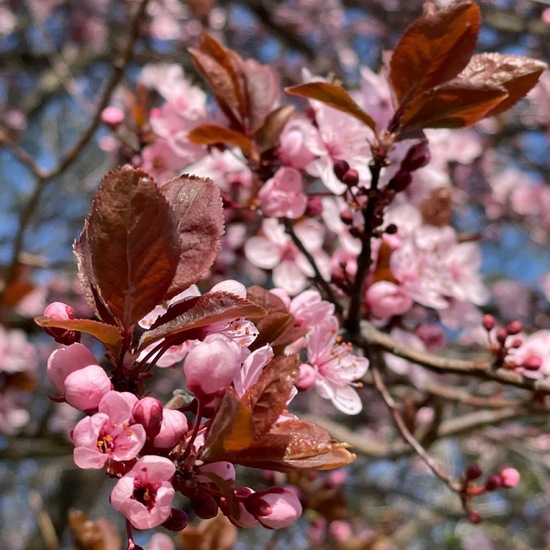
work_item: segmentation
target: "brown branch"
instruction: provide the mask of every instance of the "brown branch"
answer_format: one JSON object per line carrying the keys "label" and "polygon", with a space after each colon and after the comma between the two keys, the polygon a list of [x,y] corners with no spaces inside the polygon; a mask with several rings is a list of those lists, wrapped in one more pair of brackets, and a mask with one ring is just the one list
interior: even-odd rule
{"label": "brown branch", "polygon": [[519,373],[502,368],[495,369],[489,357],[485,360],[472,361],[441,357],[427,352],[416,350],[400,343],[388,335],[375,328],[371,323],[364,321],[362,325],[360,337],[350,339],[356,345],[366,350],[374,346],[392,354],[415,363],[440,374],[450,374],[469,375],[525,389],[543,393],[550,393],[550,380],[537,380],[526,378]]}
{"label": "brown branch", "polygon": [[393,399],[386,387],[382,377],[376,366],[371,365],[371,370],[376,387],[387,406],[401,435],[406,442],[440,480],[444,482],[453,492],[461,493],[461,485],[450,476],[426,451],[409,430],[399,410],[399,406]]}

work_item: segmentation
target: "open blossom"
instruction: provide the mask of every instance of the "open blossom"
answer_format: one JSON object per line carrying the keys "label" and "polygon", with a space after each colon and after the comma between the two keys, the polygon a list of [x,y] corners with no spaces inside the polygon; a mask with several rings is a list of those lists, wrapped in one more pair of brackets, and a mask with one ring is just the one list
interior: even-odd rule
{"label": "open blossom", "polygon": [[299,171],[293,168],[283,168],[277,171],[274,177],[268,180],[262,187],[258,195],[261,204],[261,208],[264,215],[272,217],[286,217],[292,219],[298,218],[304,214],[307,204],[307,197],[303,192],[302,177]]}
{"label": "open blossom", "polygon": [[358,414],[362,409],[362,403],[353,385],[353,381],[364,375],[368,368],[369,363],[366,358],[355,356],[351,353],[351,345],[337,343],[338,323],[335,317],[331,317],[323,323],[313,328],[308,334],[307,362],[301,368],[301,374],[311,378],[317,391],[321,397],[331,400],[337,409],[347,414]]}
{"label": "open blossom", "polygon": [[57,349],[49,356],[47,364],[47,373],[51,382],[60,395],[64,396],[65,392],[65,380],[69,374],[90,365],[97,365],[97,361],[91,351],[86,347],[79,343],[75,343],[69,346]]}
{"label": "open blossom", "polygon": [[138,399],[131,394],[110,391],[102,398],[98,408],[98,413],[83,419],[78,423],[72,433],[72,438],[75,445],[74,454],[75,463],[82,468],[101,469],[110,461],[117,461],[121,462],[134,459],[142,448],[146,439],[145,429],[142,425],[133,423],[132,410]]}
{"label": "open blossom", "polygon": [[[305,289],[307,282],[307,277],[314,277],[314,272],[308,261],[292,241],[291,237],[285,233],[284,227],[274,218],[268,218],[263,221],[262,228],[264,236],[251,237],[245,244],[245,255],[249,262],[258,267],[273,270],[273,280],[275,285],[284,289],[292,296]],[[321,225],[314,220],[306,220],[294,225],[294,232],[308,251],[314,258],[323,276],[328,279],[329,271],[329,259],[321,248],[324,240],[324,231]]]}
{"label": "open blossom", "polygon": [[171,504],[175,493],[171,480],[175,472],[175,466],[171,461],[163,457],[147,455],[138,460],[132,469],[118,481],[113,490],[110,497],[111,505],[125,516],[136,529],[147,529],[160,525],[170,517],[172,512]]}

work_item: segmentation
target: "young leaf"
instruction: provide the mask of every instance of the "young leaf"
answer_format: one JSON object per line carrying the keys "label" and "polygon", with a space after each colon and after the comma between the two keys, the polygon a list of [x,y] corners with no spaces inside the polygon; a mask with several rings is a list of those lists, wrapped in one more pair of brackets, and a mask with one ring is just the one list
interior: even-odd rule
{"label": "young leaf", "polygon": [[285,88],[285,91],[290,94],[319,101],[333,108],[348,114],[359,120],[368,126],[374,131],[377,129],[374,121],[349,95],[343,87],[332,83],[322,82],[312,82],[304,84],[298,85]]}
{"label": "young leaf", "polygon": [[188,135],[188,139],[193,143],[207,145],[212,145],[221,143],[239,147],[248,158],[251,154],[253,146],[253,142],[240,132],[222,126],[211,124],[204,124],[194,128]]}
{"label": "young leaf", "polygon": [[299,364],[297,356],[279,356],[272,359],[269,364],[264,367],[257,382],[246,392],[242,399],[243,404],[252,411],[253,420],[256,437],[261,436],[268,432],[282,412],[289,398],[291,390],[299,374]]}
{"label": "young leaf", "polygon": [[526,57],[495,53],[485,53],[473,56],[469,64],[457,78],[458,81],[482,85],[490,85],[504,89],[508,95],[486,114],[485,117],[498,115],[511,107],[528,93],[537,83],[541,74],[547,67],[546,63]]}
{"label": "young leaf", "polygon": [[209,179],[186,175],[182,175],[168,181],[161,187],[160,191],[172,209],[176,222],[180,253],[178,259],[176,273],[170,286],[162,299],[168,299],[180,293],[198,280],[212,265],[220,249],[220,239],[224,229],[222,201],[218,190],[214,183]]}
{"label": "young leaf", "polygon": [[294,316],[290,314],[281,299],[272,293],[256,285],[249,288],[247,292],[247,297],[253,302],[260,306],[267,311],[267,315],[255,322],[255,325],[259,332],[259,335],[250,347],[251,351],[257,349],[269,343],[274,349],[275,354],[282,354],[285,347],[304,335],[308,331],[294,326]]}
{"label": "young leaf", "polygon": [[204,295],[191,298],[175,304],[169,308],[166,314],[158,319],[150,330],[144,333],[140,341],[139,350],[160,339],[175,335],[182,332],[202,327],[216,322],[233,320],[240,317],[257,318],[262,317],[266,312],[262,307],[248,300],[226,292],[211,292]]}
{"label": "young leaf", "polygon": [[471,1],[456,3],[448,8],[420,17],[407,28],[394,50],[390,64],[389,80],[400,107],[408,100],[452,79],[466,67],[474,51],[480,26],[480,16],[479,7]]}
{"label": "young leaf", "polygon": [[115,326],[94,320],[86,319],[75,319],[61,320],[43,316],[37,316],[34,321],[41,327],[49,327],[60,328],[87,333],[93,336],[113,350],[118,349],[122,342],[122,335],[120,330]]}
{"label": "young leaf", "polygon": [[244,76],[245,89],[247,100],[247,129],[252,135],[261,128],[266,118],[271,111],[273,106],[279,95],[280,87],[279,77],[275,70],[270,66],[261,64],[255,60],[251,59],[247,59],[242,65]]}
{"label": "young leaf", "polygon": [[408,133],[427,128],[456,128],[469,126],[488,116],[488,113],[507,97],[507,93],[503,88],[460,81],[456,80],[442,85],[433,90],[426,92],[406,103],[402,115],[400,129],[400,138],[406,137]]}
{"label": "young leaf", "polygon": [[255,137],[261,152],[272,148],[278,143],[280,136],[285,126],[294,112],[294,107],[289,105],[290,106],[281,106],[270,113],[266,118],[262,126],[258,131]]}
{"label": "young leaf", "polygon": [[180,248],[173,214],[166,200],[151,177],[145,171],[126,166],[110,172],[104,179],[95,198],[84,241],[89,248],[94,279],[89,282],[97,284],[101,298],[121,326],[128,330],[163,300],[176,272],[180,254]]}

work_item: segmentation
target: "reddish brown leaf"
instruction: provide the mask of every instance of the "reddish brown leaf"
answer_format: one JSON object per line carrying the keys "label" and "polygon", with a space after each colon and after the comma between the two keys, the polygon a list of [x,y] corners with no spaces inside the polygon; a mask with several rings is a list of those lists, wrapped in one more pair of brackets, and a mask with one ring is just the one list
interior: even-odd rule
{"label": "reddish brown leaf", "polygon": [[288,311],[282,300],[272,293],[258,286],[252,286],[247,290],[247,295],[250,300],[265,309],[269,313],[261,319],[254,323],[259,332],[259,335],[250,347],[253,351],[269,343],[274,349],[275,354],[282,354],[285,347],[305,334],[308,331],[294,326],[294,317]]}
{"label": "reddish brown leaf", "polygon": [[264,367],[257,382],[250,388],[246,392],[242,399],[243,404],[252,411],[254,427],[256,437],[266,434],[283,411],[290,396],[290,392],[299,374],[299,364],[297,356],[274,357],[269,364]]}
{"label": "reddish brown leaf", "polygon": [[451,82],[417,96],[405,105],[401,121],[400,130],[401,138],[412,132],[426,128],[456,128],[469,126],[486,117],[491,110],[507,97],[507,92],[501,88],[496,88],[489,85],[483,86],[472,83],[460,82],[456,81]]}
{"label": "reddish brown leaf", "polygon": [[197,144],[210,145],[221,143],[239,147],[248,158],[251,154],[254,144],[252,141],[240,132],[221,126],[210,124],[204,124],[193,129],[188,135],[188,139],[192,142]]}
{"label": "reddish brown leaf", "polygon": [[170,286],[163,299],[173,297],[187,288],[198,280],[212,265],[220,249],[220,239],[224,229],[222,201],[218,190],[214,183],[209,179],[183,175],[170,180],[161,187],[160,191],[167,201],[173,211],[179,236],[179,254],[176,273]]}
{"label": "reddish brown leaf", "polygon": [[245,91],[247,99],[247,129],[252,135],[261,128],[272,109],[275,102],[279,96],[280,88],[279,78],[274,69],[267,65],[263,65],[252,59],[245,60],[242,66],[244,74]]}
{"label": "reddish brown leaf", "polygon": [[274,425],[270,431],[262,437],[256,439],[252,445],[238,449],[230,449],[226,442],[227,434],[233,434],[237,437],[238,431],[237,427],[232,425],[231,421],[225,421],[225,431],[218,430],[212,435],[208,435],[207,440],[208,444],[203,458],[207,460],[226,460],[241,465],[286,472],[294,470],[307,469],[327,470],[341,467],[355,460],[355,455],[347,450],[345,444],[335,442],[325,430],[311,423],[295,419],[282,422]]}
{"label": "reddish brown leaf", "polygon": [[349,95],[343,87],[332,83],[322,82],[313,82],[285,88],[285,91],[290,94],[319,101],[333,108],[348,114],[361,121],[375,131],[375,122]]}
{"label": "reddish brown leaf", "polygon": [[285,126],[295,110],[293,106],[282,106],[271,112],[265,120],[263,125],[258,131],[255,137],[261,152],[272,148],[276,146],[279,140],[281,134]]}
{"label": "reddish brown leaf", "polygon": [[110,172],[104,179],[95,198],[87,229],[87,233],[93,271],[101,297],[119,323],[127,330],[163,300],[176,272],[180,254],[180,248],[173,213],[154,181],[145,171],[126,166]]}
{"label": "reddish brown leaf", "polygon": [[480,14],[478,6],[471,1],[456,3],[448,8],[420,17],[409,26],[398,43],[391,57],[389,79],[399,105],[402,106],[406,101],[450,80],[460,73],[467,65],[474,51],[480,26]]}
{"label": "reddish brown leaf", "polygon": [[112,350],[118,350],[122,342],[122,335],[120,329],[115,326],[94,320],[86,319],[75,319],[61,320],[43,316],[37,316],[34,321],[41,327],[50,327],[61,328],[69,330],[83,332],[92,335]]}
{"label": "reddish brown leaf", "polygon": [[490,85],[503,88],[508,93],[507,97],[486,113],[485,117],[498,115],[511,107],[528,93],[537,83],[541,74],[548,67],[544,62],[525,57],[495,53],[486,53],[473,56],[469,64],[457,78],[458,81],[482,85]]}
{"label": "reddish brown leaf", "polygon": [[218,61],[206,54],[190,47],[189,51],[192,58],[199,71],[205,79],[212,90],[220,107],[236,127],[243,128],[242,117],[240,113],[238,91],[234,86],[233,80],[228,72]]}
{"label": "reddish brown leaf", "polygon": [[139,350],[162,338],[175,335],[182,332],[202,327],[216,322],[227,321],[241,317],[254,318],[262,317],[266,312],[262,307],[248,300],[235,295],[224,292],[211,292],[201,296],[192,298],[176,304],[168,309],[167,313],[156,321],[152,329],[144,333],[140,341]]}

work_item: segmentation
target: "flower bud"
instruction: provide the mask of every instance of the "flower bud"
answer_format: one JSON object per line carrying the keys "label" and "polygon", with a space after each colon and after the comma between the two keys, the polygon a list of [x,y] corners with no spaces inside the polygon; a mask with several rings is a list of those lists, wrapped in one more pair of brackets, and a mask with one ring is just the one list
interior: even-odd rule
{"label": "flower bud", "polygon": [[484,314],[482,321],[482,324],[486,331],[490,331],[495,327],[496,323],[495,319],[492,315],[488,314]]}
{"label": "flower bud", "polygon": [[467,480],[471,481],[479,478],[482,474],[482,470],[478,463],[471,463],[467,468],[465,472],[465,476]]}
{"label": "flower bud", "polygon": [[153,441],[154,446],[161,449],[172,449],[188,431],[188,424],[186,416],[181,411],[169,409],[164,409],[162,413],[162,422],[159,430]]}
{"label": "flower bud", "polygon": [[400,170],[389,180],[388,187],[396,192],[401,192],[405,190],[412,182],[412,177],[411,173],[407,171]]}
{"label": "flower bud", "polygon": [[163,416],[163,408],[162,404],[159,400],[152,397],[144,397],[136,403],[133,408],[132,415],[136,423],[143,425],[147,434],[148,438],[153,438],[160,432]]}
{"label": "flower bud", "polygon": [[81,411],[88,411],[97,409],[98,405],[105,394],[113,388],[111,382],[105,371],[98,365],[90,365],[69,374],[65,380],[65,400],[72,406]]}
{"label": "flower bud", "polygon": [[350,169],[343,175],[342,180],[342,182],[346,184],[348,187],[352,187],[356,186],[359,182],[359,175],[357,171],[358,170]]}
{"label": "flower bud", "polygon": [[520,366],[528,370],[535,371],[539,369],[542,365],[542,360],[539,356],[531,355],[524,360]]}
{"label": "flower bud", "polygon": [[468,519],[471,523],[476,525],[481,523],[483,520],[481,516],[478,512],[474,511],[469,511],[467,515]]}
{"label": "flower bud", "polygon": [[308,200],[306,208],[305,215],[309,217],[314,217],[318,216],[323,212],[323,208],[322,201],[320,197],[315,195],[308,198]]}
{"label": "flower bud", "polygon": [[124,112],[120,109],[116,107],[106,107],[101,114],[101,118],[102,122],[111,128],[114,129],[118,128],[123,121],[125,117]]}
{"label": "flower bud", "polygon": [[427,142],[423,141],[410,147],[401,163],[400,169],[404,171],[411,172],[415,171],[427,165],[431,158],[429,148]]}
{"label": "flower bud", "polygon": [[261,524],[268,528],[275,529],[283,528],[288,526],[295,522],[302,513],[302,507],[297,495],[296,490],[292,487],[283,488],[281,487],[276,487],[252,494],[245,502],[246,509],[259,520]]}
{"label": "flower bud", "polygon": [[333,168],[335,174],[337,178],[341,181],[343,181],[343,178],[350,168],[350,167],[347,161],[343,160],[339,160],[334,163]]}
{"label": "flower bud", "polygon": [[518,485],[520,481],[520,473],[514,468],[505,468],[499,474],[501,482],[501,486],[504,488],[510,488],[514,487]]}
{"label": "flower bud", "polygon": [[523,329],[523,326],[521,322],[516,320],[509,323],[506,329],[508,334],[511,335],[516,335],[520,333]]}
{"label": "flower bud", "polygon": [[[73,307],[61,302],[53,302],[47,306],[44,312],[44,316],[57,320],[67,320],[74,319],[76,314]],[[44,327],[46,332],[54,338],[56,342],[66,345],[70,345],[80,341],[81,334],[79,331],[69,330],[64,328],[48,327]]]}
{"label": "flower bud", "polygon": [[181,531],[187,526],[188,522],[188,515],[182,510],[172,508],[172,513],[170,517],[162,524],[163,527],[171,531]]}
{"label": "flower bud", "polygon": [[485,483],[485,489],[488,491],[492,491],[496,490],[500,488],[502,483],[499,475],[495,475],[493,474],[488,477]]}

